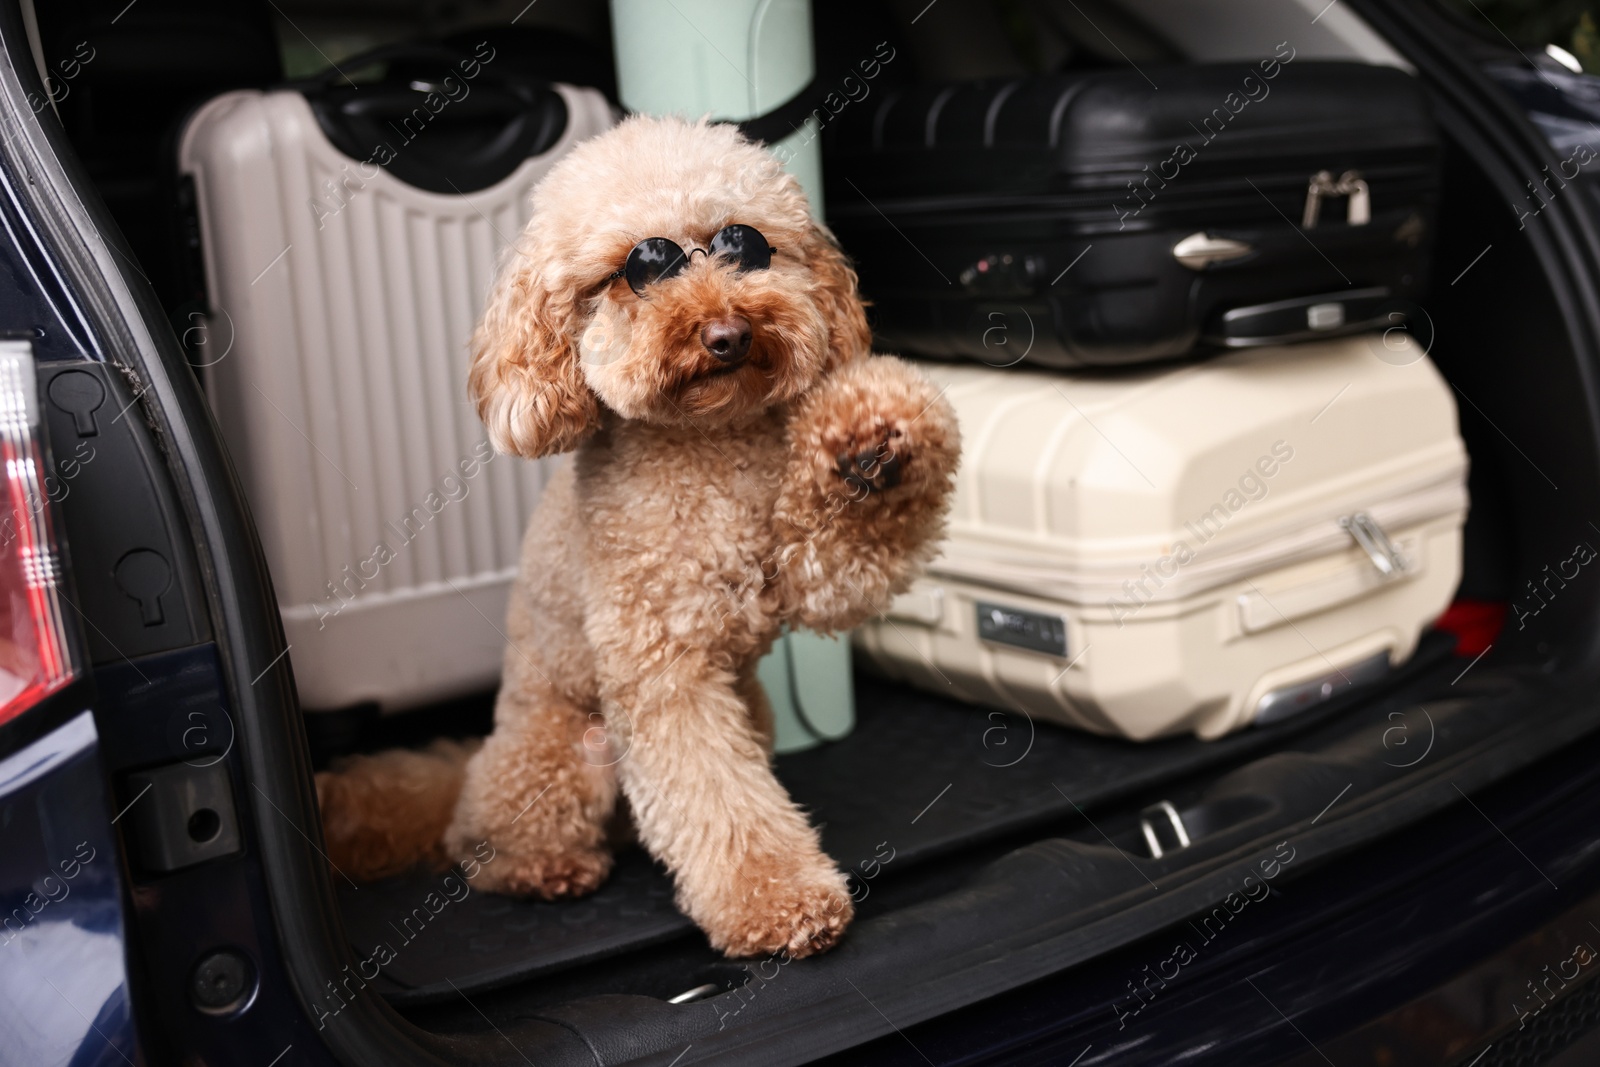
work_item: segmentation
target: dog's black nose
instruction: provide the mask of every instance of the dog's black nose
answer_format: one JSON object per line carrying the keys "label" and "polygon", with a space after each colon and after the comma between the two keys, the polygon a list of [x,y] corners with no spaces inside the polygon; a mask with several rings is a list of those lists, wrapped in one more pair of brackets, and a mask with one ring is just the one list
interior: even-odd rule
{"label": "dog's black nose", "polygon": [[727,364],[733,364],[743,360],[749,351],[752,339],[752,326],[744,316],[732,315],[706,324],[701,331],[700,338],[704,347],[718,360]]}

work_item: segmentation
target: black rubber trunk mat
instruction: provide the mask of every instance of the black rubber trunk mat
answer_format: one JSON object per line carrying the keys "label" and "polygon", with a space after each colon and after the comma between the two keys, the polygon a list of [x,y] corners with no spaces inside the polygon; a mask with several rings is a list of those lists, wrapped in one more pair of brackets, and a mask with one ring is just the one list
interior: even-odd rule
{"label": "black rubber trunk mat", "polygon": [[[903,871],[938,856],[1090,809],[1268,748],[1448,657],[1453,638],[1430,633],[1408,666],[1379,685],[1336,698],[1285,723],[1246,730],[1212,743],[1181,737],[1142,744],[1095,736],[932,696],[864,675],[857,678],[858,723],[849,738],[777,760],[780,778],[821,827],[824,847],[843,867],[869,875]],[[670,880],[640,849],[620,853],[613,875],[599,891],[578,901],[548,903],[477,892],[460,873],[416,872],[339,893],[347,932],[365,976],[376,966],[380,974],[369,982],[395,1004],[419,1004],[550,973],[689,934],[694,926],[674,907]],[[890,862],[880,850],[883,827],[896,826]]]}

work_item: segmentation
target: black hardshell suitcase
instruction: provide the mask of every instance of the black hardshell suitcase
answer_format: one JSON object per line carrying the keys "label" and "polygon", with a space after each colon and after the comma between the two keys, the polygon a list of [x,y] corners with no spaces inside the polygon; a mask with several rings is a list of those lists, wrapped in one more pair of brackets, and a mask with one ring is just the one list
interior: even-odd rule
{"label": "black hardshell suitcase", "polygon": [[1119,365],[1175,358],[1199,349],[1273,343],[1398,324],[1410,313],[1427,280],[1439,180],[1439,139],[1421,88],[1401,70],[1350,63],[1309,61],[1282,47],[1280,56],[1254,64],[1210,64],[907,88],[835,123],[825,149],[829,222],[857,265],[882,347],[921,355],[1064,367]]}

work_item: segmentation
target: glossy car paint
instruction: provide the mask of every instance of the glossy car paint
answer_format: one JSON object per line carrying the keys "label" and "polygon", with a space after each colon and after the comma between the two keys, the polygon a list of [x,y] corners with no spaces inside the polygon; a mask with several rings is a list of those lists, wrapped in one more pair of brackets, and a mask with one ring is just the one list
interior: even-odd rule
{"label": "glossy car paint", "polygon": [[0,1062],[33,1067],[100,1065],[140,1059],[126,966],[126,928],[117,850],[99,762],[99,738],[91,712],[84,710],[60,727],[0,760],[0,908],[4,909],[0,939]]}

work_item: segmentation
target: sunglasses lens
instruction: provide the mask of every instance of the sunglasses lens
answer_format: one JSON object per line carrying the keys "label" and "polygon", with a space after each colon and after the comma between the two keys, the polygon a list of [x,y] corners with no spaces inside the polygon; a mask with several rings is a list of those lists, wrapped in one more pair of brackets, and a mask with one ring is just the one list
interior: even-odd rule
{"label": "sunglasses lens", "polygon": [[761,270],[770,267],[771,251],[767,241],[759,231],[750,226],[735,224],[724,228],[713,237],[710,247],[711,254],[715,256],[728,256],[737,262],[741,270]]}
{"label": "sunglasses lens", "polygon": [[643,295],[645,288],[652,283],[669,278],[683,269],[687,263],[686,255],[680,246],[666,238],[652,237],[640,241],[630,253],[625,265],[624,275],[631,289],[637,294]]}

